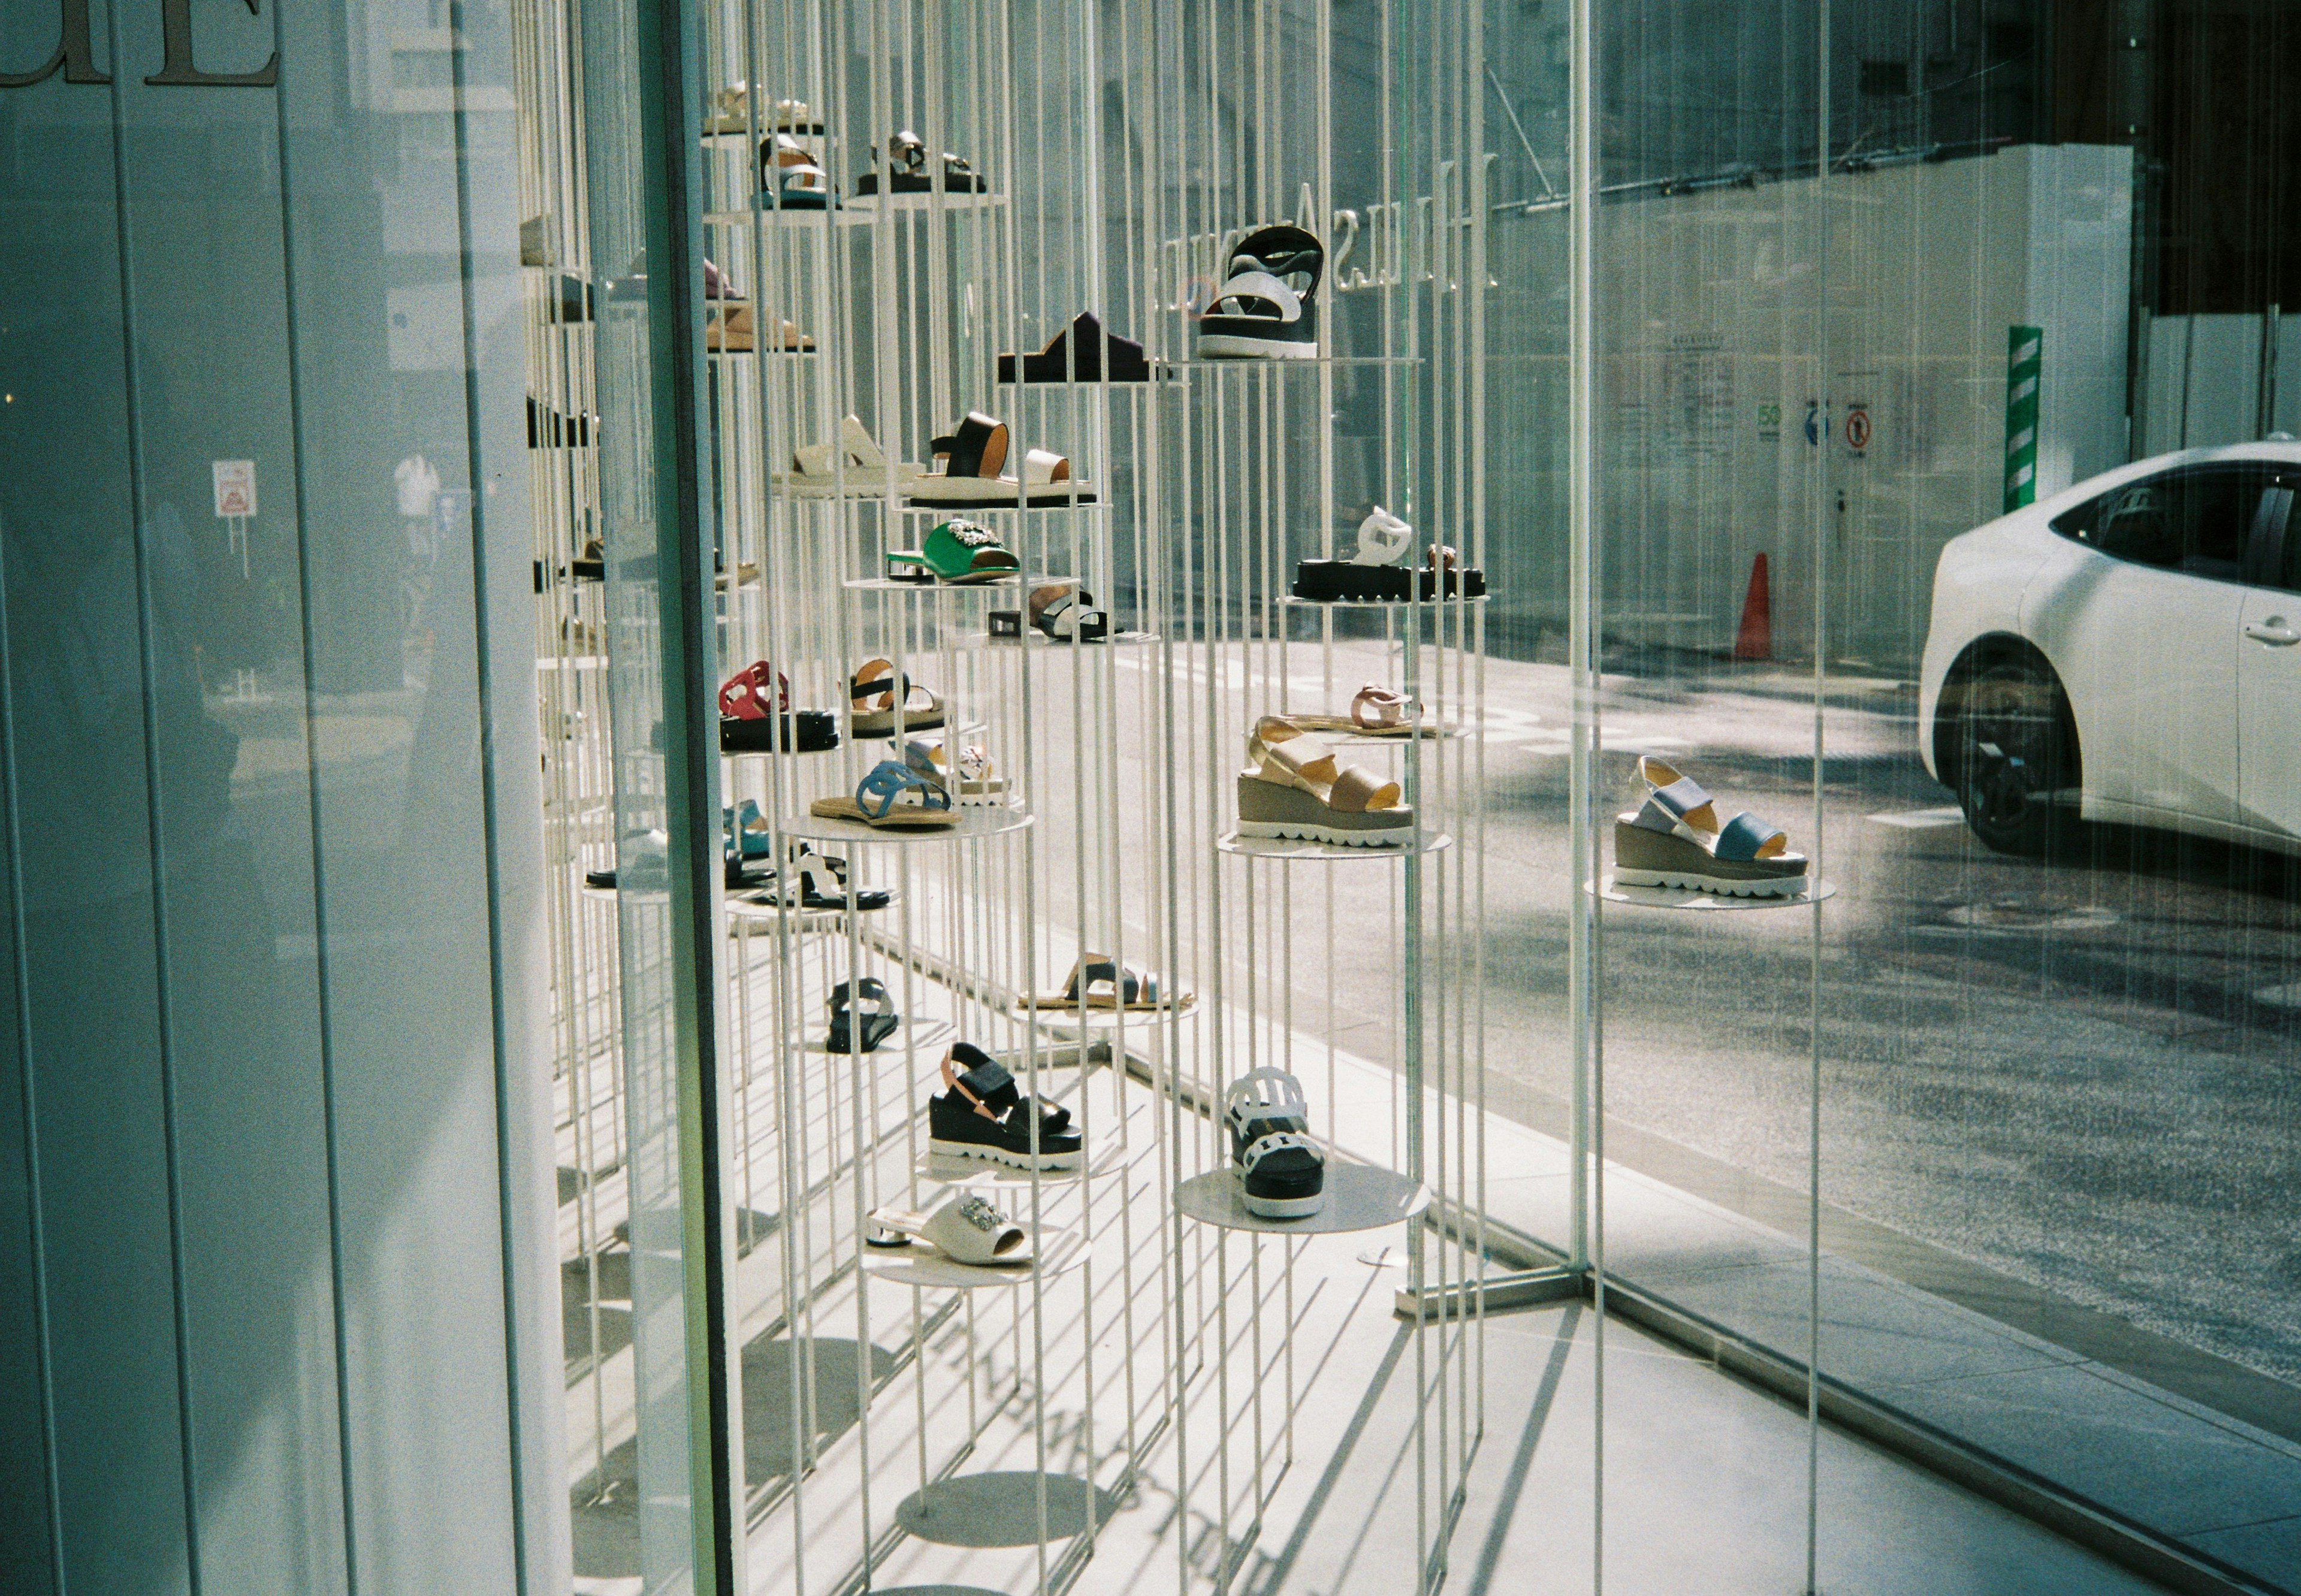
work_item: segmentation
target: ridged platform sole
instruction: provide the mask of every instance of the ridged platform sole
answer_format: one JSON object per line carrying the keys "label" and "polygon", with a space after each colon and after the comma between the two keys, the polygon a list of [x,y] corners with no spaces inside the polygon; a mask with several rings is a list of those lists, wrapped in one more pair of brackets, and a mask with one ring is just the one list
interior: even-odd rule
{"label": "ridged platform sole", "polygon": [[1324,1191],[1296,1198],[1274,1198],[1256,1195],[1243,1189],[1243,1180],[1242,1201],[1249,1212],[1261,1217],[1277,1219],[1302,1218],[1321,1211],[1325,1201]]}
{"label": "ridged platform sole", "polygon": [[1195,351],[1199,357],[1219,359],[1316,359],[1318,351],[1316,339],[1301,340],[1232,334],[1201,333],[1195,341]]}
{"label": "ridged platform sole", "polygon": [[1617,867],[1613,878],[1617,885],[1692,890],[1722,896],[1756,898],[1799,896],[1806,891],[1810,879],[1804,875],[1750,879],[1728,879],[1680,871],[1637,869]]}
{"label": "ridged platform sole", "polygon": [[931,1137],[928,1147],[931,1154],[950,1157],[977,1158],[1020,1170],[1067,1170],[1079,1167],[1084,1161],[1084,1148],[1067,1153],[1042,1153],[1034,1159],[1029,1153],[1017,1153],[979,1143],[957,1141]]}

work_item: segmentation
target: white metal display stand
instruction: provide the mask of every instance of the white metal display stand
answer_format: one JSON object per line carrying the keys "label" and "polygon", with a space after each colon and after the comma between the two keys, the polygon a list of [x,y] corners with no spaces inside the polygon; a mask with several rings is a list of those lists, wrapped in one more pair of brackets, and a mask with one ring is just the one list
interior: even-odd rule
{"label": "white metal display stand", "polygon": [[[725,757],[724,798],[768,818],[768,870],[804,844],[891,901],[867,913],[786,907],[775,892],[732,889],[720,907],[731,948],[722,1024],[733,1063],[731,1310],[741,1341],[747,1565],[752,1587],[816,1596],[896,1583],[1052,1592],[1078,1582],[1112,1517],[1154,1482],[1223,1547],[1251,1546],[1287,1473],[1311,1372],[1293,1356],[1305,1250],[1349,1231],[1403,1255],[1415,1373],[1412,1584],[1435,1587],[1483,1423],[1483,605],[1475,599],[1330,606],[1291,597],[1293,563],[1335,553],[1375,502],[1481,565],[1478,285],[1485,280],[1474,77],[1423,54],[1404,18],[1375,44],[1385,106],[1377,198],[1337,211],[1332,107],[1336,44],[1327,0],[1245,10],[1195,0],[1119,7],[811,0],[714,9],[705,25],[704,251],[720,276],[713,328],[748,310],[750,350],[706,336],[721,677],[764,658],[788,680],[791,707],[833,713],[836,748]],[[588,324],[562,312],[635,263],[590,263],[552,0],[523,0],[535,42],[522,82],[539,86],[523,200],[552,246],[527,272],[536,397],[540,681],[549,758],[567,1264],[582,1304],[588,1533],[612,1542],[630,1349],[614,1341],[622,1102],[614,912],[647,907],[583,884],[615,856],[601,606],[590,579]],[[1338,739],[1350,760],[1395,774],[1420,818],[1410,847],[1370,850],[1236,836],[1232,784],[1256,715],[1336,712],[1369,679],[1402,692],[1442,736]],[[970,408],[1007,422],[1014,462],[1043,447],[1094,484],[1091,505],[972,509],[1019,557],[1016,580],[977,588],[891,581],[885,560],[958,513],[907,506],[901,476]],[[1331,253],[1316,359],[1220,363],[1196,358],[1192,323],[1241,234],[1296,221]],[[1025,1173],[930,1153],[925,1116],[952,1041],[999,1057],[1033,1102],[1065,1107],[1085,1140],[1082,1168]],[[1296,1074],[1330,1149],[1319,1214],[1277,1222],[1246,1213],[1218,1108],[1226,1084],[1265,1063]],[[897,832],[810,814],[914,738],[982,748],[1007,789],[943,831]],[[1039,1262],[1005,1271],[868,1243],[880,1204],[919,1209],[959,1187],[984,1196],[1037,1237]],[[1000,385],[997,356],[1033,353],[1084,309],[1150,351],[1150,381]],[[874,657],[941,699],[950,724],[860,740],[848,720],[849,674]],[[1110,613],[1109,641],[994,637],[992,619],[1052,581],[1081,584]],[[1142,1012],[1065,1008],[1045,1001],[1087,955],[1146,970],[1182,1000]],[[889,138],[900,129],[967,160],[989,191],[860,195],[862,174],[890,183]],[[901,1024],[869,1054],[826,1050],[827,993],[866,975],[883,981]],[[1383,1100],[1347,1097],[1328,1021],[1379,993]],[[838,458],[832,489],[793,487],[797,449],[836,442],[852,414],[884,455],[875,471]],[[823,210],[760,186],[779,121],[835,192]],[[1184,1591],[1233,1583],[1234,1554],[1198,1562],[1178,1526],[1174,1575]]]}

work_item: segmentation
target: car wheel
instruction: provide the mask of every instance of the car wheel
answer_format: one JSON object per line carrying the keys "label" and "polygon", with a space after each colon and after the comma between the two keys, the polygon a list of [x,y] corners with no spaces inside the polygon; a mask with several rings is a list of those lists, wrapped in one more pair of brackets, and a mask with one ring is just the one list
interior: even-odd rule
{"label": "car wheel", "polygon": [[2032,660],[2002,659],[1984,664],[1967,682],[1959,701],[1955,728],[1959,804],[1970,828],[1993,851],[2029,856],[2046,856],[2074,832],[2074,806],[2058,798],[2075,784],[2077,745],[2064,696],[2050,671]]}

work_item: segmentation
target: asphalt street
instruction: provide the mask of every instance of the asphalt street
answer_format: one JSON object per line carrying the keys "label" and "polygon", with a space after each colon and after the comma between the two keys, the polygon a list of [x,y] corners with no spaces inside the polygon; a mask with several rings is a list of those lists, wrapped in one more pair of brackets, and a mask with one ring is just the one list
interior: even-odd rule
{"label": "asphalt street", "polygon": [[[2009,859],[1981,848],[1916,758],[1913,689],[1837,683],[1825,715],[1820,858],[1839,893],[1824,907],[1818,965],[1809,910],[1720,916],[1608,907],[1604,927],[1606,1107],[1611,1116],[1786,1186],[1804,1190],[1818,1051],[1824,1200],[2132,1323],[2288,1380],[2301,1379],[2301,1224],[2290,1198],[2301,1169],[2301,1096],[2293,1031],[2301,1011],[2301,897],[2285,860],[2165,835],[2093,827],[2069,860]],[[1664,751],[1727,799],[1810,838],[1814,813],[1812,685],[1761,674],[1698,680],[1611,679],[1601,706],[1610,790],[1628,794],[1636,752]],[[1491,918],[1504,948],[1489,1013],[1536,1034],[1562,991],[1562,965],[1531,955],[1557,935],[1565,760],[1533,748],[1489,783],[1498,823],[1487,852],[1490,902],[1527,906]],[[1562,718],[1568,703],[1561,673],[1528,666],[1530,696]]]}

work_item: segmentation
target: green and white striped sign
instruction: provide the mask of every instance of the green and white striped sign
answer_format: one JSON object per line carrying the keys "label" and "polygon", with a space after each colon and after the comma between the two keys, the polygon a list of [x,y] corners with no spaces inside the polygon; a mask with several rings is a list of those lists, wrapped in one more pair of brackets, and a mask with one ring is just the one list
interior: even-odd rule
{"label": "green and white striped sign", "polygon": [[2005,415],[2005,468],[2003,510],[2009,513],[2032,503],[2036,497],[2036,472],[2042,328],[2015,324],[2009,328],[2008,380]]}

